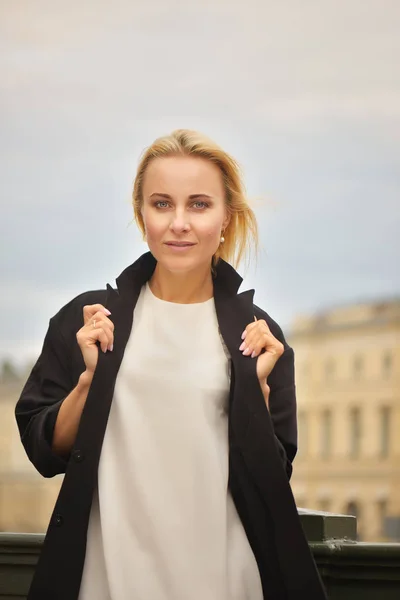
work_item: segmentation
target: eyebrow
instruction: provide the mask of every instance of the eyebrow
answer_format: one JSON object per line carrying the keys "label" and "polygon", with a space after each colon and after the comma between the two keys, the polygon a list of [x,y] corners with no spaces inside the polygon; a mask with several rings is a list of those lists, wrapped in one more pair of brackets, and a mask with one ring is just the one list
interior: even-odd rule
{"label": "eyebrow", "polygon": [[[193,194],[189,195],[189,199],[192,200],[200,198],[207,198],[211,200],[212,199],[209,195],[202,193],[198,194]],[[154,192],[156,193],[151,194],[150,197],[151,198],[155,196],[160,197],[171,200],[173,198],[168,194]]]}

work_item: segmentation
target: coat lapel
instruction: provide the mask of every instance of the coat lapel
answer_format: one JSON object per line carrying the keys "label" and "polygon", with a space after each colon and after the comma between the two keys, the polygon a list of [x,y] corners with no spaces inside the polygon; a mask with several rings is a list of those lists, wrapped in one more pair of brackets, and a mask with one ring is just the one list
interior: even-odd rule
{"label": "coat lapel", "polygon": [[[237,289],[238,285],[242,280],[231,266],[223,262],[220,266],[220,278],[217,274],[214,286],[214,294],[217,317],[221,334],[229,351],[232,361],[234,376],[234,388],[231,397],[231,424],[235,434],[231,441],[241,444],[245,442],[248,436],[248,431],[252,418],[260,413],[269,419],[269,415],[257,376],[257,360],[243,355],[239,348],[243,340],[241,336],[246,326],[254,321],[254,290],[251,289],[238,294]],[[272,426],[270,422],[270,431],[272,435]],[[236,287],[233,283],[236,277]]]}
{"label": "coat lapel", "polygon": [[117,286],[115,290],[108,282],[107,287],[107,294],[105,304],[106,308],[111,312],[110,319],[114,324],[114,347],[112,352],[103,353],[99,351],[99,360],[96,371],[107,372],[107,377],[114,380],[116,377],[122,361],[127,343],[132,329],[134,310],[143,284],[150,278],[155,267],[155,261],[150,253],[146,253],[140,257],[137,261],[124,270],[116,280]]}
{"label": "coat lapel", "polygon": [[250,290],[237,294],[242,279],[234,269],[227,263],[221,260],[218,264],[214,281],[214,297],[217,317],[221,334],[230,353],[234,367],[236,371],[257,372],[252,367],[256,364],[254,360],[244,356],[239,349],[242,342],[241,335],[248,324],[254,321],[253,302],[254,294],[254,290]]}
{"label": "coat lapel", "polygon": [[[82,415],[76,442],[77,447],[84,444],[85,431],[90,431],[92,441],[90,451],[96,458],[96,467],[98,463],[109,416],[117,376],[132,328],[134,309],[143,284],[150,276],[155,266],[155,261],[149,253],[141,256],[138,260],[123,271],[116,281],[117,289],[108,284],[106,298],[104,303],[106,308],[111,312],[110,319],[114,324],[114,347],[112,352],[108,351],[104,353],[99,350],[98,361],[92,382]],[[96,430],[93,432],[93,423],[96,423]]]}

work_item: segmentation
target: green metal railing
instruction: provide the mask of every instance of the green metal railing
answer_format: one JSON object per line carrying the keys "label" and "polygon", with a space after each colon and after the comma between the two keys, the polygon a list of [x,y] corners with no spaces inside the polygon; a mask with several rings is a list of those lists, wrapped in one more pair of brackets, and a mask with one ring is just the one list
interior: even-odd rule
{"label": "green metal railing", "polygon": [[[299,509],[300,518],[318,567],[326,587],[330,600],[400,600],[400,544],[361,543],[356,541],[357,518],[351,516],[311,511]],[[0,533],[0,600],[25,600],[43,542],[44,534]]]}
{"label": "green metal railing", "polygon": [[323,579],[330,600],[400,600],[400,544],[373,543],[357,542],[357,522],[355,517],[299,509],[300,518],[319,570]]}

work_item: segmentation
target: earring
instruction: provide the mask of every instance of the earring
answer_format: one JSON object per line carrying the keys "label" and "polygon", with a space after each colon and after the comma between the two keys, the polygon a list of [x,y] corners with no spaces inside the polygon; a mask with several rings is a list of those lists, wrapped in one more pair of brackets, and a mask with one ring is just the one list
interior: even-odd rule
{"label": "earring", "polygon": [[223,236],[221,236],[220,241],[220,243],[224,243],[225,239]]}

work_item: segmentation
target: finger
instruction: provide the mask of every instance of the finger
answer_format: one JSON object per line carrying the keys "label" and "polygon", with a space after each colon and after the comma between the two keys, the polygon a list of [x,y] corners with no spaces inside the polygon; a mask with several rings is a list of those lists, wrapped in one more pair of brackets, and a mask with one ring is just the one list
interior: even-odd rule
{"label": "finger", "polygon": [[246,329],[246,334],[244,338],[242,333],[242,339],[244,340],[239,348],[242,351],[251,346],[254,348],[254,344],[260,335],[272,335],[268,326],[265,321],[261,320],[254,323],[248,325]]}
{"label": "finger", "polygon": [[107,340],[107,347],[110,351],[113,349],[114,337],[113,332],[106,326],[102,327],[102,325],[100,325],[100,328],[102,328],[104,333],[105,333]]}
{"label": "finger", "polygon": [[258,356],[264,351],[268,352],[269,348],[273,347],[275,338],[267,334],[263,334],[256,339],[253,343],[251,349],[249,353],[253,359]]}
{"label": "finger", "polygon": [[255,321],[251,323],[247,325],[247,326],[243,332],[241,337],[244,339],[247,337],[250,332],[260,327],[266,329],[264,330],[270,331],[268,326],[265,320],[261,319],[262,320],[256,320],[258,319],[254,316]]}
{"label": "finger", "polygon": [[91,337],[93,338],[92,331],[100,328],[104,330],[107,336],[108,340],[108,348],[111,352],[113,350],[114,338],[114,324],[103,312],[99,311],[94,314],[92,319],[86,323],[85,327]]}
{"label": "finger", "polygon": [[102,351],[106,353],[107,349],[111,351],[113,347],[113,340],[114,342],[113,334],[107,327],[103,327],[101,323],[99,326],[91,330],[89,334],[90,338],[94,341],[99,341]]}
{"label": "finger", "polygon": [[111,345],[109,338],[106,331],[103,329],[96,329],[93,331],[97,332],[97,340],[99,341],[101,350],[102,350],[104,354],[110,347]]}
{"label": "finger", "polygon": [[247,325],[241,336],[242,339],[245,339],[254,328],[257,327],[257,324],[258,323],[254,322]]}
{"label": "finger", "polygon": [[100,330],[104,332],[106,336],[108,341],[107,346],[110,351],[114,350],[113,349],[114,337],[114,325],[110,322],[112,326],[110,326],[106,320],[99,320],[94,327],[90,327],[90,323],[88,328],[89,336],[93,336],[93,332]]}
{"label": "finger", "polygon": [[261,333],[260,331],[252,333],[252,335],[245,339],[244,346],[241,352],[246,356],[252,355],[254,351],[255,352],[260,352],[262,348],[264,348],[267,344],[267,334]]}
{"label": "finger", "polygon": [[250,338],[245,340],[246,346],[243,351],[243,354],[247,356],[251,355],[253,358],[259,355],[263,350],[272,352],[270,354],[278,353],[283,345],[268,331],[255,331]]}
{"label": "finger", "polygon": [[105,324],[113,331],[114,331],[114,323],[103,313],[99,311],[93,315],[93,316],[86,324],[86,326],[91,327],[93,327],[93,325],[96,321],[96,325],[100,324],[100,322],[101,322]]}
{"label": "finger", "polygon": [[249,326],[248,327],[242,335],[243,342],[241,344],[239,348],[239,350],[243,351],[251,345],[254,340],[257,336],[257,329],[253,327]]}
{"label": "finger", "polygon": [[86,305],[83,307],[83,311],[84,323],[85,323],[91,319],[95,313],[99,311],[104,314],[108,316],[112,313],[101,304],[94,304],[92,305]]}
{"label": "finger", "polygon": [[109,343],[108,337],[106,331],[101,328],[96,328],[87,332],[83,327],[76,335],[77,340],[80,347],[86,346],[87,347],[92,345],[97,342],[99,342],[102,351],[106,353]]}

